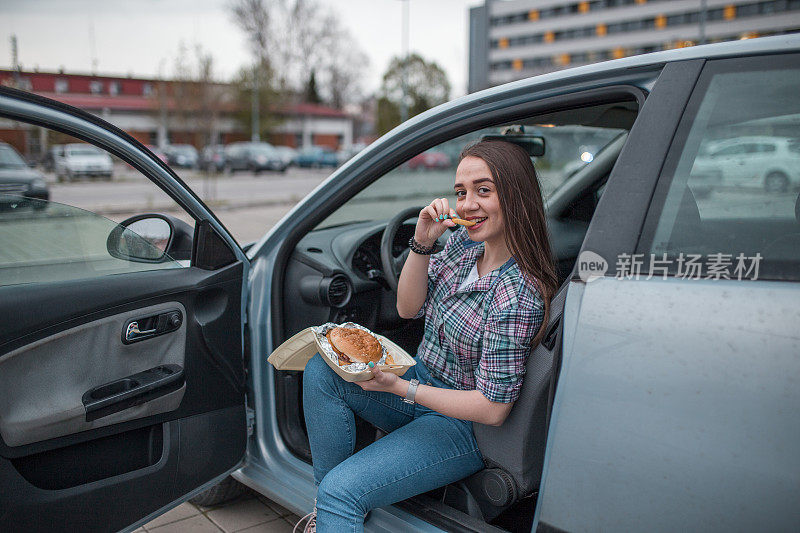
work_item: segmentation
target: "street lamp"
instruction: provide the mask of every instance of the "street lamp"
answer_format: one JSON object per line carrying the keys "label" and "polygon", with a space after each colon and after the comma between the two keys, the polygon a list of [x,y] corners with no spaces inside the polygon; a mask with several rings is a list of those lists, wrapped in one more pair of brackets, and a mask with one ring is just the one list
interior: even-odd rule
{"label": "street lamp", "polygon": [[401,115],[401,123],[406,121],[408,117],[407,88],[408,49],[409,31],[409,0],[400,0],[403,4],[402,35],[403,64],[402,71],[402,84]]}

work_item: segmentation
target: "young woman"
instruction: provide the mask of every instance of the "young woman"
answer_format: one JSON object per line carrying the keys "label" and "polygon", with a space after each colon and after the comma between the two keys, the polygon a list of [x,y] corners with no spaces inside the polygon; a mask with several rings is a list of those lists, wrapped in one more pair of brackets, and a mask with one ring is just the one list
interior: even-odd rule
{"label": "young woman", "polygon": [[[440,487],[475,473],[485,466],[472,431],[472,423],[502,425],[521,389],[526,359],[546,314],[548,302],[558,286],[549,242],[541,194],[535,170],[527,153],[515,144],[493,140],[474,143],[462,152],[455,179],[455,210],[445,198],[436,199],[420,212],[409,255],[398,282],[397,309],[402,318],[425,317],[425,336],[417,352],[416,363],[402,378],[373,368],[374,380],[352,384],[339,378],[318,354],[308,362],[303,378],[305,416],[318,491],[315,513],[305,529],[323,532],[362,532],[364,516],[370,510]],[[355,454],[355,414],[389,434]],[[455,227],[451,216],[477,222],[472,226],[454,231],[442,252],[432,255],[436,243],[447,229]]]}

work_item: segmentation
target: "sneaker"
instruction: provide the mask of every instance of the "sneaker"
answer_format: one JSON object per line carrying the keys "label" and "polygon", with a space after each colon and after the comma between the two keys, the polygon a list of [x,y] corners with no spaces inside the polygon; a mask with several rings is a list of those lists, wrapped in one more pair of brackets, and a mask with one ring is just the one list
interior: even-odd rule
{"label": "sneaker", "polygon": [[302,529],[302,533],[316,533],[316,518],[317,510],[315,504],[313,511],[302,517],[297,523],[294,527],[293,533],[297,533],[298,529],[304,521],[308,521]]}

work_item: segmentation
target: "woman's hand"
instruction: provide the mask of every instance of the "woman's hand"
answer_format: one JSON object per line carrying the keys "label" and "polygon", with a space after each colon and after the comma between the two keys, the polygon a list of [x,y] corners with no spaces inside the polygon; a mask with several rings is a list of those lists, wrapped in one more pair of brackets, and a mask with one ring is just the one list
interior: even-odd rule
{"label": "woman's hand", "polygon": [[441,219],[441,215],[457,216],[456,212],[450,208],[447,198],[437,198],[421,210],[419,216],[415,231],[414,239],[421,245],[427,247],[433,246],[438,238],[442,236],[447,228],[455,227],[455,224],[448,218]]}
{"label": "woman's hand", "polygon": [[396,374],[382,372],[377,366],[370,368],[373,375],[373,378],[367,381],[356,382],[363,390],[372,391],[388,392],[397,394],[399,393],[398,389],[402,384],[402,380]]}

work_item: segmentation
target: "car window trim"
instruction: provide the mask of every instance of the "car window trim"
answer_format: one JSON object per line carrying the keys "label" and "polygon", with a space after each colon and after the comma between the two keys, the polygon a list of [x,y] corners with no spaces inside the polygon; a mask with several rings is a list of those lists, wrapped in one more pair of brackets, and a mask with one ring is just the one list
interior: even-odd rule
{"label": "car window trim", "polygon": [[[208,220],[213,224],[218,224],[226,242],[233,248],[238,260],[246,260],[246,256],[232,234],[200,198],[170,167],[151,152],[139,141],[121,129],[90,113],[56,101],[31,93],[7,87],[0,86],[0,116],[63,133],[82,140],[119,158],[147,177],[152,183],[161,189],[192,217],[197,221]],[[129,157],[127,153],[104,138],[94,134],[79,123],[68,123],[62,119],[61,114],[73,120],[104,130],[108,137],[126,142],[136,149],[152,164],[174,181],[176,186],[158,175],[140,161]],[[33,105],[39,108],[35,116],[20,109],[20,103]],[[188,195],[196,205],[187,202],[182,195]]]}

